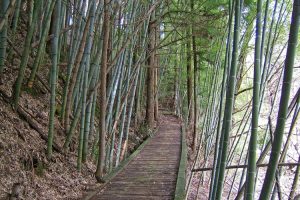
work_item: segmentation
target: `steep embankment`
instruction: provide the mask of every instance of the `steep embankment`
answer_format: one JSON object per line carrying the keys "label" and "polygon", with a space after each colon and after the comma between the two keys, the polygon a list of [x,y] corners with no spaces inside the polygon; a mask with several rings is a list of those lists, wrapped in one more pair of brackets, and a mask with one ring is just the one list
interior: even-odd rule
{"label": "steep embankment", "polygon": [[[39,76],[32,89],[28,89],[24,83],[24,90],[21,97],[18,108],[13,108],[10,103],[13,84],[17,76],[19,62],[18,47],[14,47],[13,61],[10,63],[6,63],[0,86],[0,169],[0,199],[7,199],[14,188],[18,188],[20,197],[26,199],[76,199],[81,197],[83,193],[98,186],[94,175],[96,168],[95,160],[89,156],[80,173],[76,171],[77,153],[77,134],[75,134],[70,146],[70,151],[66,154],[62,152],[61,148],[65,140],[65,135],[64,130],[58,119],[58,112],[55,121],[54,154],[50,162],[46,157],[45,151],[47,144],[48,123],[49,101],[50,95],[47,80],[49,67],[40,68]],[[142,129],[135,131],[131,129],[129,137],[129,153],[138,147],[141,142],[146,138],[146,131]],[[64,81],[60,79],[59,91],[62,91],[61,86]],[[30,70],[28,69],[26,75],[28,78]],[[97,132],[97,120],[95,130]],[[137,131],[142,133],[138,135]],[[57,101],[60,102],[59,96]]]}
{"label": "steep embankment", "polygon": [[[23,92],[19,108],[14,110],[10,105],[9,97],[11,94],[11,88],[17,74],[16,66],[12,66],[5,67],[3,84],[0,85],[0,163],[1,168],[0,173],[0,199],[6,199],[11,192],[13,188],[19,187],[19,195],[25,199],[58,199],[69,198],[74,199],[80,197],[81,193],[90,188],[95,182],[93,175],[95,168],[95,164],[89,159],[84,166],[81,173],[76,171],[76,155],[75,148],[71,148],[71,152],[65,155],[60,152],[59,147],[62,146],[64,139],[64,132],[57,120],[55,126],[56,126],[55,145],[56,149],[52,160],[48,161],[45,154],[47,133],[48,129],[48,102],[49,95],[47,90],[38,82],[31,91]],[[77,144],[73,143],[73,146]]]}
{"label": "steep embankment", "polygon": [[[54,152],[53,157],[50,162],[45,155],[47,143],[48,123],[49,101],[49,92],[43,83],[47,83],[47,78],[48,68],[46,67],[40,71],[39,81],[36,81],[32,89],[27,89],[24,84],[25,91],[22,94],[18,108],[12,108],[10,98],[12,91],[13,84],[17,76],[17,68],[19,59],[15,58],[13,64],[7,64],[2,79],[0,86],[0,169],[0,199],[7,199],[14,189],[18,189],[18,195],[24,199],[76,199],[81,198],[82,194],[98,186],[94,177],[94,173],[96,169],[95,161],[89,156],[80,173],[76,171],[77,153],[77,133],[71,143],[70,150],[67,154],[63,153],[61,149],[65,139],[65,134],[63,128],[58,119],[57,114],[55,123]],[[131,131],[129,137],[129,152],[137,148],[142,141],[147,136],[137,134]],[[144,132],[141,128],[140,132]],[[15,54],[16,58],[19,55]],[[60,84],[63,84],[62,79]]]}

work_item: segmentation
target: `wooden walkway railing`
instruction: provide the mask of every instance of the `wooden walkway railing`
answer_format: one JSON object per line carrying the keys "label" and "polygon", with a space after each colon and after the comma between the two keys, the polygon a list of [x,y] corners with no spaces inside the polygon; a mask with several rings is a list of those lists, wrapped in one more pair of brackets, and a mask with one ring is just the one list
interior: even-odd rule
{"label": "wooden walkway railing", "polygon": [[185,153],[185,141],[183,146],[181,139],[185,137],[181,133],[181,126],[178,119],[173,116],[166,116],[155,136],[151,138],[139,153],[119,172],[109,181],[102,190],[95,193],[87,199],[96,200],[120,200],[142,200],[146,199],[159,200],[171,200],[175,198],[175,192],[176,194],[176,200],[184,197],[185,169],[186,156],[182,159],[182,153]]}

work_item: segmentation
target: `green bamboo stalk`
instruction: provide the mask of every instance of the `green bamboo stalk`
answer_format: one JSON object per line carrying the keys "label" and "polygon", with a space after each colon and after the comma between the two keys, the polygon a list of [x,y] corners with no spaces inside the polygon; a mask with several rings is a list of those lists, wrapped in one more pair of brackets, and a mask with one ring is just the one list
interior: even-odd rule
{"label": "green bamboo stalk", "polygon": [[[242,143],[242,148],[239,158],[238,163],[239,165],[242,160],[242,158],[244,151],[244,150],[246,146],[246,144],[249,134],[247,134],[243,144]],[[235,184],[235,179],[237,175],[238,169],[236,169],[234,175],[234,176],[231,187],[230,186],[230,191],[228,193],[227,199],[230,199],[231,193],[233,188],[234,182]],[[245,165],[247,161],[247,159],[245,159],[244,162]],[[247,157],[249,152],[248,150],[247,155],[246,157]],[[250,127],[249,128],[250,130]]]}
{"label": "green bamboo stalk", "polygon": [[[123,110],[121,123],[120,128],[119,141],[117,150],[116,161],[116,166],[118,166],[119,162],[124,158],[123,155],[124,157],[123,151],[124,153],[124,146],[128,145],[127,144],[126,141],[123,140],[124,136],[126,139],[127,129],[127,125],[125,128],[126,117],[128,106],[127,108],[128,99],[128,95],[126,95],[126,97],[124,101],[124,106]],[[128,56],[128,68],[126,80],[124,80],[125,82],[125,91],[128,93],[130,93],[130,78],[132,67],[132,61],[133,51],[133,47],[131,47],[131,51],[129,51]],[[124,145],[123,142],[124,141]]]}
{"label": "green bamboo stalk", "polygon": [[238,50],[239,35],[240,21],[240,13],[241,9],[240,2],[241,1],[237,0],[235,2],[235,14],[234,35],[233,44],[232,59],[231,63],[229,80],[228,87],[228,91],[226,95],[226,98],[223,125],[223,133],[222,131],[223,136],[222,147],[223,145],[222,150],[220,158],[221,162],[220,163],[220,168],[217,187],[216,198],[217,200],[221,199],[224,181],[224,177],[226,164],[228,141],[231,128],[231,124],[233,107],[233,102],[235,89],[236,77],[237,66]]}
{"label": "green bamboo stalk", "polygon": [[52,149],[54,134],[54,122],[56,106],[55,99],[56,101],[56,84],[57,80],[58,60],[58,54],[57,56],[58,48],[58,43],[60,28],[60,27],[59,23],[61,15],[60,17],[61,0],[57,0],[56,5],[55,11],[54,26],[54,39],[53,37],[51,48],[52,46],[51,57],[52,62],[51,73],[51,77],[50,79],[51,89],[50,104],[49,121],[48,139],[47,150],[47,156],[50,160],[52,156]]}
{"label": "green bamboo stalk", "polygon": [[[289,200],[296,200],[296,198],[294,199],[294,197],[298,184],[298,182],[300,174],[300,165],[298,165],[294,176],[293,182],[290,193],[288,198]],[[298,163],[300,163],[300,154],[299,156]]]}
{"label": "green bamboo stalk", "polygon": [[86,160],[87,153],[88,147],[88,140],[90,128],[90,123],[92,104],[87,102],[88,97],[87,96],[89,85],[88,86],[89,80],[90,62],[91,58],[92,48],[92,44],[94,40],[95,15],[96,11],[96,4],[95,0],[92,0],[90,3],[91,8],[89,13],[90,23],[87,43],[86,44],[84,55],[84,63],[83,61],[84,69],[84,81],[82,86],[83,88],[83,102],[82,119],[81,124],[80,137],[82,134],[82,141],[80,141],[80,146],[81,148],[78,155],[78,166],[80,166],[79,162],[85,162]]}
{"label": "green bamboo stalk", "polygon": [[79,105],[76,110],[75,113],[74,118],[71,124],[67,134],[66,137],[63,147],[65,151],[68,150],[72,137],[74,134],[75,129],[76,127],[81,114],[82,106],[82,100],[83,100],[80,96],[80,100]]}
{"label": "green bamboo stalk", "polygon": [[67,102],[68,95],[69,86],[71,78],[73,67],[75,60],[76,54],[78,50],[78,46],[79,40],[81,34],[80,26],[82,18],[79,19],[81,20],[76,20],[76,18],[72,19],[74,20],[74,29],[72,29],[71,37],[72,39],[71,41],[69,54],[68,59],[68,64],[66,77],[65,86],[63,90],[62,105],[61,114],[60,112],[60,117],[62,120],[63,125],[65,125],[66,117],[66,113],[65,115]]}
{"label": "green bamboo stalk", "polygon": [[[283,162],[286,156],[290,142],[290,140],[292,136],[293,131],[296,125],[297,119],[298,121],[299,113],[300,102],[300,98],[298,95],[297,102],[296,106],[294,110],[294,114],[292,120],[287,137],[283,150],[281,155],[280,162]],[[299,92],[300,90],[300,89],[298,90]]]}
{"label": "green bamboo stalk", "polygon": [[130,104],[129,108],[128,119],[127,126],[125,132],[125,138],[124,145],[122,151],[122,155],[126,156],[127,152],[128,144],[127,146],[128,140],[129,130],[132,114],[133,107],[134,103],[134,98],[136,90],[137,83],[138,79],[138,77],[140,70],[140,66],[137,70],[136,75],[135,82],[134,80],[134,85],[132,91],[132,95]]}
{"label": "green bamboo stalk", "polygon": [[[65,127],[65,131],[68,132],[69,126],[69,118],[70,116],[73,103],[72,102],[72,96],[75,96],[74,93],[75,84],[77,83],[78,84],[80,82],[76,81],[80,77],[80,73],[78,74],[80,67],[80,62],[82,59],[84,51],[85,44],[87,39],[88,30],[90,18],[88,18],[87,22],[86,22],[79,48],[75,60],[72,79],[70,79],[69,88],[68,92],[65,94],[67,94],[66,99],[66,104],[65,119],[64,123]],[[70,67],[70,72],[72,68],[73,67]]]}
{"label": "green bamboo stalk", "polygon": [[[280,156],[279,163],[281,163],[285,160],[288,149],[290,142],[291,137],[298,118],[300,109],[299,110],[299,105],[300,99],[298,95],[300,88],[293,99],[296,97],[296,101],[297,101],[296,105],[294,109],[294,114],[292,118],[292,123],[291,121],[290,127],[288,132],[286,142],[285,140],[284,146],[282,152]],[[282,195],[280,184],[280,178],[282,174],[282,167],[279,167],[276,174],[276,183],[275,183],[271,199],[275,199],[276,194],[277,194],[279,199],[282,199]],[[288,119],[288,116],[287,117]]]}
{"label": "green bamboo stalk", "polygon": [[[1,76],[4,68],[4,64],[6,56],[7,40],[7,22],[6,22],[3,28],[1,29],[0,30],[0,78]],[[5,18],[5,14],[7,9],[9,5],[9,0],[2,0],[0,4],[0,19],[7,21],[7,20]]]}
{"label": "green bamboo stalk", "polygon": [[[7,23],[8,25],[8,18],[11,13],[12,12],[14,11],[16,0],[3,0],[3,4],[2,5],[0,4],[2,7],[3,5],[3,11],[0,11],[1,12],[3,13],[1,14],[0,15],[0,31],[2,31],[2,30]],[[6,4],[9,3],[9,5]]]}
{"label": "green bamboo stalk", "polygon": [[[12,28],[11,39],[12,43],[14,43],[16,34],[17,26],[18,26],[19,18],[21,7],[21,0],[17,0],[16,5],[15,11],[13,17],[12,23],[12,27],[11,30]],[[10,61],[11,60],[13,51],[11,50],[10,49],[8,57]]]}
{"label": "green bamboo stalk", "polygon": [[[273,13],[272,14],[272,20],[269,29],[269,34],[267,39],[266,54],[264,58],[263,55],[260,56],[265,59],[264,60],[264,63],[262,67],[261,84],[260,93],[262,94],[260,95],[262,99],[263,97],[264,89],[265,87],[263,85],[265,78],[266,71],[268,70],[267,68],[267,64],[270,59],[270,57],[272,54],[270,51],[271,45],[271,41],[273,33],[273,28],[275,21],[275,15],[277,11],[278,1],[279,0],[275,0]],[[265,39],[263,37],[262,43],[264,43]],[[281,14],[281,10],[280,8],[280,12]]]}
{"label": "green bamboo stalk", "polygon": [[[122,83],[125,72],[124,74],[125,67],[123,65],[124,60],[124,56],[121,56],[120,65],[118,72],[118,77],[115,84],[116,87],[115,87],[112,98],[113,98],[113,102],[111,99],[111,103],[109,108],[109,112],[112,117],[113,104],[115,100],[116,102],[115,113],[115,119],[116,119],[120,109],[121,100],[122,94],[121,96],[122,90]],[[112,145],[111,145],[110,153],[109,157],[110,169],[111,170],[113,166],[112,161],[113,163],[113,155],[114,145]],[[115,131],[111,129],[113,128],[112,124],[111,123],[110,126],[106,128],[110,128],[109,132],[112,132],[112,144],[113,144],[113,141],[115,141]],[[118,164],[119,154],[119,150],[116,156],[116,165]],[[118,94],[116,101],[115,98],[117,92]],[[110,120],[110,124],[112,120],[112,118],[109,118],[111,121]],[[119,138],[119,141],[121,141],[122,138]],[[120,142],[119,143],[120,145]]]}
{"label": "green bamboo stalk", "polygon": [[27,1],[28,5],[27,10],[26,10],[28,13],[28,25],[31,26],[34,19],[33,14],[34,6],[34,2],[35,4],[34,0],[29,0]]}
{"label": "green bamboo stalk", "polygon": [[[122,109],[120,110],[123,110],[122,115],[121,123],[119,126],[119,141],[117,146],[116,161],[115,165],[116,167],[119,165],[121,152],[122,142],[123,141],[124,127],[126,112],[127,107],[125,106],[127,103],[127,98],[124,100],[125,102]],[[120,84],[118,88],[118,93],[117,108],[119,111],[120,103],[121,103],[122,85],[125,74],[124,68],[123,70],[124,72],[121,73],[120,81],[119,84]],[[126,51],[123,53],[124,55],[128,53],[128,51]],[[127,85],[125,85],[125,91],[127,91]],[[116,115],[118,114],[116,111]],[[115,118],[117,119],[117,115]]]}
{"label": "green bamboo stalk", "polygon": [[24,47],[23,52],[20,63],[18,76],[14,84],[13,89],[12,98],[13,96],[13,103],[15,107],[17,107],[21,93],[21,89],[24,77],[25,71],[28,61],[29,56],[31,49],[31,43],[33,35],[37,20],[38,20],[38,15],[37,17],[40,7],[41,9],[41,1],[35,1],[34,5],[33,16],[33,22],[29,27],[26,37]]}
{"label": "green bamboo stalk", "polygon": [[[248,106],[246,111],[242,118],[242,121],[239,126],[238,131],[237,129],[236,135],[241,134],[238,136],[235,136],[235,137],[232,143],[231,147],[229,151],[228,160],[228,164],[231,163],[234,158],[234,152],[235,152],[242,137],[243,132],[244,133],[248,133],[250,132],[250,128],[245,132],[245,130],[248,124],[251,114],[251,109],[250,111],[251,106],[251,102]],[[238,137],[238,139],[235,143],[235,141],[237,137]],[[242,129],[242,127],[243,123],[241,123],[244,122],[244,125]],[[236,145],[233,144],[237,143],[236,144]]]}
{"label": "green bamboo stalk", "polygon": [[42,32],[40,39],[38,50],[35,59],[31,72],[28,82],[28,86],[30,89],[33,85],[34,80],[39,66],[41,62],[44,53],[45,45],[49,30],[51,21],[52,12],[55,5],[56,0],[50,0],[47,5],[46,12],[46,17],[44,20],[44,24],[43,28],[41,32]]}
{"label": "green bamboo stalk", "polygon": [[220,101],[220,105],[218,113],[218,121],[216,137],[215,143],[215,147],[214,152],[215,150],[213,165],[214,170],[213,168],[211,179],[210,187],[209,200],[211,200],[215,198],[216,192],[217,186],[216,188],[218,174],[219,172],[218,168],[220,167],[220,161],[218,165],[218,158],[220,155],[221,150],[218,151],[218,147],[220,150],[222,145],[219,145],[221,137],[220,134],[222,125],[221,124],[222,115],[223,109],[223,102],[226,89],[226,85],[227,73],[226,71],[229,65],[230,57],[230,48],[232,28],[232,24],[233,14],[232,10],[233,10],[231,1],[229,1],[229,8],[228,31],[226,47],[225,56],[224,67],[222,81]]}
{"label": "green bamboo stalk", "polygon": [[261,67],[264,59],[264,47],[265,37],[267,25],[268,19],[269,6],[270,0],[266,0],[265,7],[264,17],[263,24],[262,33],[260,53],[261,53],[260,58],[260,65]]}
{"label": "green bamboo stalk", "polygon": [[120,78],[124,68],[123,63],[124,56],[122,55],[119,60],[118,62],[118,66],[115,73],[116,76],[113,78],[116,79],[112,81],[113,85],[113,87],[111,83],[111,94],[109,98],[108,96],[109,101],[108,108],[107,121],[106,127],[107,131],[110,127],[111,128],[112,119],[113,115],[113,111],[115,100],[118,87],[121,87],[122,82],[120,85],[119,82]]}
{"label": "green bamboo stalk", "polygon": [[246,176],[247,182],[246,186],[245,199],[248,200],[254,200],[255,190],[256,165],[256,160],[257,138],[257,134],[259,115],[259,104],[260,98],[259,94],[260,90],[260,63],[261,63],[260,59],[261,53],[260,55],[261,41],[261,20],[262,4],[262,0],[258,0],[257,3],[256,27],[255,53],[254,69],[253,92],[252,118],[252,124],[250,141],[249,146],[248,161],[247,178]]}
{"label": "green bamboo stalk", "polygon": [[94,140],[92,144],[92,149],[91,156],[94,161],[96,154],[95,154],[97,147],[97,145],[99,137],[99,131],[94,131],[95,129],[95,118],[97,98],[97,90],[93,96],[92,115],[91,113],[91,125],[90,129],[91,131],[91,135],[94,135]]}

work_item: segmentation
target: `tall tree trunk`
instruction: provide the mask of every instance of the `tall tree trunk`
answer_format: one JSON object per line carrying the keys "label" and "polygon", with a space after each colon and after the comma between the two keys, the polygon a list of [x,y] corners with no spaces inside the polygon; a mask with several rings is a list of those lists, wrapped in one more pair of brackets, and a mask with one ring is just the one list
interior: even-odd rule
{"label": "tall tree trunk", "polygon": [[[194,86],[193,90],[194,94],[194,108],[193,112],[194,116],[193,115],[194,120],[193,125],[193,149],[194,153],[196,151],[197,143],[197,111],[198,113],[197,104],[197,67],[197,51],[196,42],[196,38],[194,34],[194,30],[192,26],[192,48],[193,52],[194,76]],[[191,10],[193,13],[194,9],[194,0],[191,0]]]}
{"label": "tall tree trunk", "polygon": [[193,110],[192,106],[193,98],[193,76],[192,67],[191,44],[190,35],[190,31],[188,30],[186,34],[187,34],[186,53],[187,51],[187,65],[186,63],[187,71],[187,92],[188,110],[188,123],[190,123],[192,119],[193,116],[192,115]]}
{"label": "tall tree trunk", "polygon": [[146,116],[146,120],[149,127],[150,128],[152,129],[154,126],[154,122],[155,96],[154,92],[155,92],[154,88],[155,82],[155,49],[154,51],[155,45],[155,27],[154,14],[152,14],[151,19],[151,21],[149,27],[150,30],[149,31],[150,42],[149,47],[150,54],[149,65],[147,73],[147,101]]}
{"label": "tall tree trunk", "polygon": [[104,35],[103,40],[102,59],[101,76],[100,78],[101,82],[99,94],[100,94],[100,119],[99,117],[100,125],[99,123],[100,128],[99,149],[99,155],[96,173],[95,174],[97,181],[102,181],[102,178],[104,174],[105,160],[105,150],[106,122],[106,87],[107,83],[106,76],[107,78],[108,58],[109,34],[110,34],[110,23],[109,0],[104,0],[104,12],[103,27]]}
{"label": "tall tree trunk", "polygon": [[[155,93],[155,110],[154,117],[155,115],[155,120],[158,121],[159,104],[158,101],[158,90],[159,74],[160,69],[159,66],[160,65],[159,58],[159,54],[156,53],[158,51],[155,51],[155,83],[154,89]],[[158,25],[157,27],[156,25],[155,30],[155,46],[156,48],[159,44],[160,35],[159,30],[160,30]]]}

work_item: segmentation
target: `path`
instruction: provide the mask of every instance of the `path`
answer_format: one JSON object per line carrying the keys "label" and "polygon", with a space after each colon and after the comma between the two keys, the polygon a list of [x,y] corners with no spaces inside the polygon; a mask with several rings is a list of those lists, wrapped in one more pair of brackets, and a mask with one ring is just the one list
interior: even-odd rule
{"label": "path", "polygon": [[126,167],[109,182],[103,192],[92,197],[91,200],[120,200],[118,199],[127,200],[142,200],[146,199],[155,200],[169,200],[174,199],[181,150],[181,140],[180,125],[178,119],[172,116],[165,116],[166,119],[160,126],[157,133],[141,151]]}

